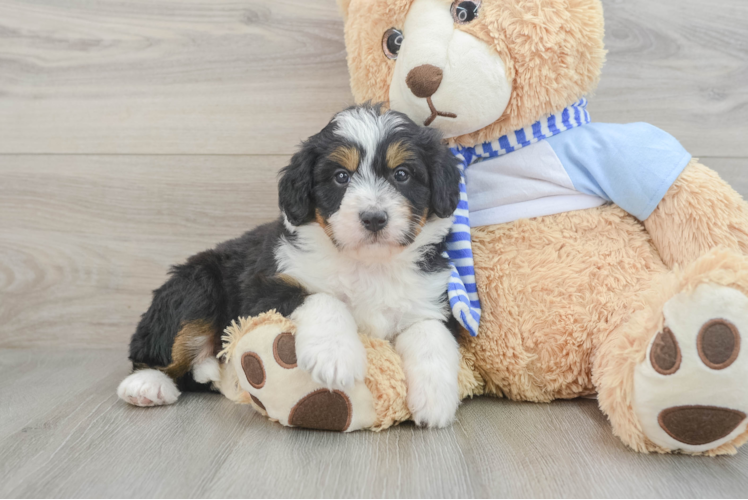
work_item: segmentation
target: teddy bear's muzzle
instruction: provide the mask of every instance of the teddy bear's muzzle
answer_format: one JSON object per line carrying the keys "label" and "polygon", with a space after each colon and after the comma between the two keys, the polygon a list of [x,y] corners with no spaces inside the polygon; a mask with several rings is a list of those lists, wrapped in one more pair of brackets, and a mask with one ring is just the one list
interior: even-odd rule
{"label": "teddy bear's muzzle", "polygon": [[457,118],[457,114],[446,112],[442,112],[437,110],[433,102],[432,97],[437,91],[441,85],[443,78],[443,70],[435,66],[428,64],[423,64],[411,70],[406,77],[406,85],[417,98],[426,98],[431,114],[424,122],[424,126],[429,126],[438,116],[449,118]]}

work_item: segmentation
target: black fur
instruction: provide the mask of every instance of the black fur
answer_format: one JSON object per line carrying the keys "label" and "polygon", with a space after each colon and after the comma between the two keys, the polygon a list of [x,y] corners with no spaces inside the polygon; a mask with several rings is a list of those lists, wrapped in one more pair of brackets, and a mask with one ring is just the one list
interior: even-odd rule
{"label": "black fur", "polygon": [[[281,235],[292,239],[280,219],[244,234],[239,238],[222,243],[214,249],[200,253],[190,258],[185,264],[176,266],[170,271],[171,277],[163,286],[154,292],[152,303],[148,311],[143,315],[130,344],[130,358],[135,367],[167,367],[172,361],[172,347],[177,334],[185,324],[195,321],[202,321],[212,326],[216,336],[215,343],[219,343],[222,332],[235,319],[246,316],[254,316],[276,308],[281,314],[290,315],[304,300],[306,293],[303,289],[278,278],[274,250]],[[178,380],[180,387],[194,385],[193,390],[203,387],[193,382],[188,374],[187,380]]]}
{"label": "black fur", "polygon": [[[153,293],[152,305],[142,317],[130,343],[130,358],[135,368],[164,368],[172,364],[172,348],[178,333],[188,323],[199,322],[210,326],[216,347],[220,346],[220,337],[225,328],[236,318],[256,315],[274,309],[287,316],[303,303],[308,293],[300,286],[279,276],[274,252],[282,236],[292,242],[294,237],[279,219],[192,257],[184,264],[172,267],[169,281]],[[404,115],[397,114],[405,124],[378,147],[374,169],[378,175],[385,176],[409,202],[415,219],[426,213],[445,218],[453,213],[459,201],[459,172],[456,159],[442,143],[438,132],[419,127]],[[318,214],[327,218],[339,208],[345,189],[334,183],[334,174],[341,167],[327,157],[336,147],[352,145],[334,134],[336,124],[332,121],[327,127],[304,143],[281,174],[279,185],[279,204],[289,223],[296,226],[311,222]],[[403,141],[415,155],[403,165],[411,174],[410,180],[404,183],[395,182],[385,161],[386,147],[396,141]],[[448,264],[442,254],[444,245],[435,245],[418,265],[426,273],[444,270]],[[208,387],[197,384],[189,373],[176,380],[181,390],[204,390]],[[456,333],[456,323],[452,318],[448,325]]]}

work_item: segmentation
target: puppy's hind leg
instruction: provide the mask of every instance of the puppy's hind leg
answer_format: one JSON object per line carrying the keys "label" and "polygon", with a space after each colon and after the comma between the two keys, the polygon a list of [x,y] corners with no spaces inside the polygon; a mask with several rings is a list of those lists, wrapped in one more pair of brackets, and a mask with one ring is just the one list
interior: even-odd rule
{"label": "puppy's hind leg", "polygon": [[220,373],[220,367],[214,357],[220,346],[220,331],[230,317],[223,279],[223,262],[228,256],[209,250],[190,258],[187,263],[172,269],[170,278],[162,287],[155,291],[152,303],[138,325],[130,343],[130,356],[135,372],[123,381],[118,391],[119,396],[128,403],[140,406],[154,406],[175,403],[181,391],[207,391]]}
{"label": "puppy's hind leg", "polygon": [[175,403],[180,395],[180,393],[174,381],[167,374],[155,369],[143,369],[135,372],[123,380],[119,386],[117,392],[119,397],[126,402],[136,406],[145,407],[167,405]]}
{"label": "puppy's hind leg", "polygon": [[167,405],[175,403],[180,395],[177,382],[189,389],[193,380],[199,384],[210,384],[220,380],[221,367],[214,355],[214,330],[209,324],[201,322],[192,322],[184,325],[176,336],[171,352],[172,362],[164,368],[149,368],[137,370],[120,383],[117,393],[120,398],[133,405],[145,407]]}

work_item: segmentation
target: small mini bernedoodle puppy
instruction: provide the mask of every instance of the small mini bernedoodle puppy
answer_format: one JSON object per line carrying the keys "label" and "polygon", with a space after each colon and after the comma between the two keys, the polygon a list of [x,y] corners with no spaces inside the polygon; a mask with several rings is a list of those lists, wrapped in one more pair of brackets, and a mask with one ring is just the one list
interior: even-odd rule
{"label": "small mini bernedoodle puppy", "polygon": [[346,389],[366,377],[366,354],[358,333],[391,340],[403,360],[408,388],[408,405],[417,424],[440,428],[453,422],[458,404],[459,353],[456,338],[457,326],[448,307],[447,290],[450,273],[443,249],[460,196],[458,163],[435,130],[419,127],[403,114],[365,105],[340,112],[320,133],[307,140],[282,173],[278,188],[282,218],[190,258],[186,264],[174,267],[168,282],[155,292],[150,309],[144,314],[131,341],[130,356],[135,371],[119,385],[118,396],[136,406],[153,406],[175,403],[181,391],[209,390],[225,368],[216,358],[223,330],[235,319],[275,309],[297,323],[296,346],[299,368],[308,371],[316,382],[330,389]]}

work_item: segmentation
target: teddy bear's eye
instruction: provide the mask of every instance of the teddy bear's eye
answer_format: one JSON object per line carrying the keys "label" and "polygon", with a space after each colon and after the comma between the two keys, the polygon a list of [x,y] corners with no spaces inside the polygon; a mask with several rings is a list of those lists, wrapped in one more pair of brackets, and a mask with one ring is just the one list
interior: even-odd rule
{"label": "teddy bear's eye", "polygon": [[473,1],[463,1],[457,0],[452,5],[451,10],[455,22],[459,24],[466,24],[471,22],[478,17],[479,9],[481,4],[481,0]]}
{"label": "teddy bear's eye", "polygon": [[391,28],[385,32],[382,43],[384,52],[387,58],[392,59],[397,59],[404,38],[402,32],[395,28]]}

